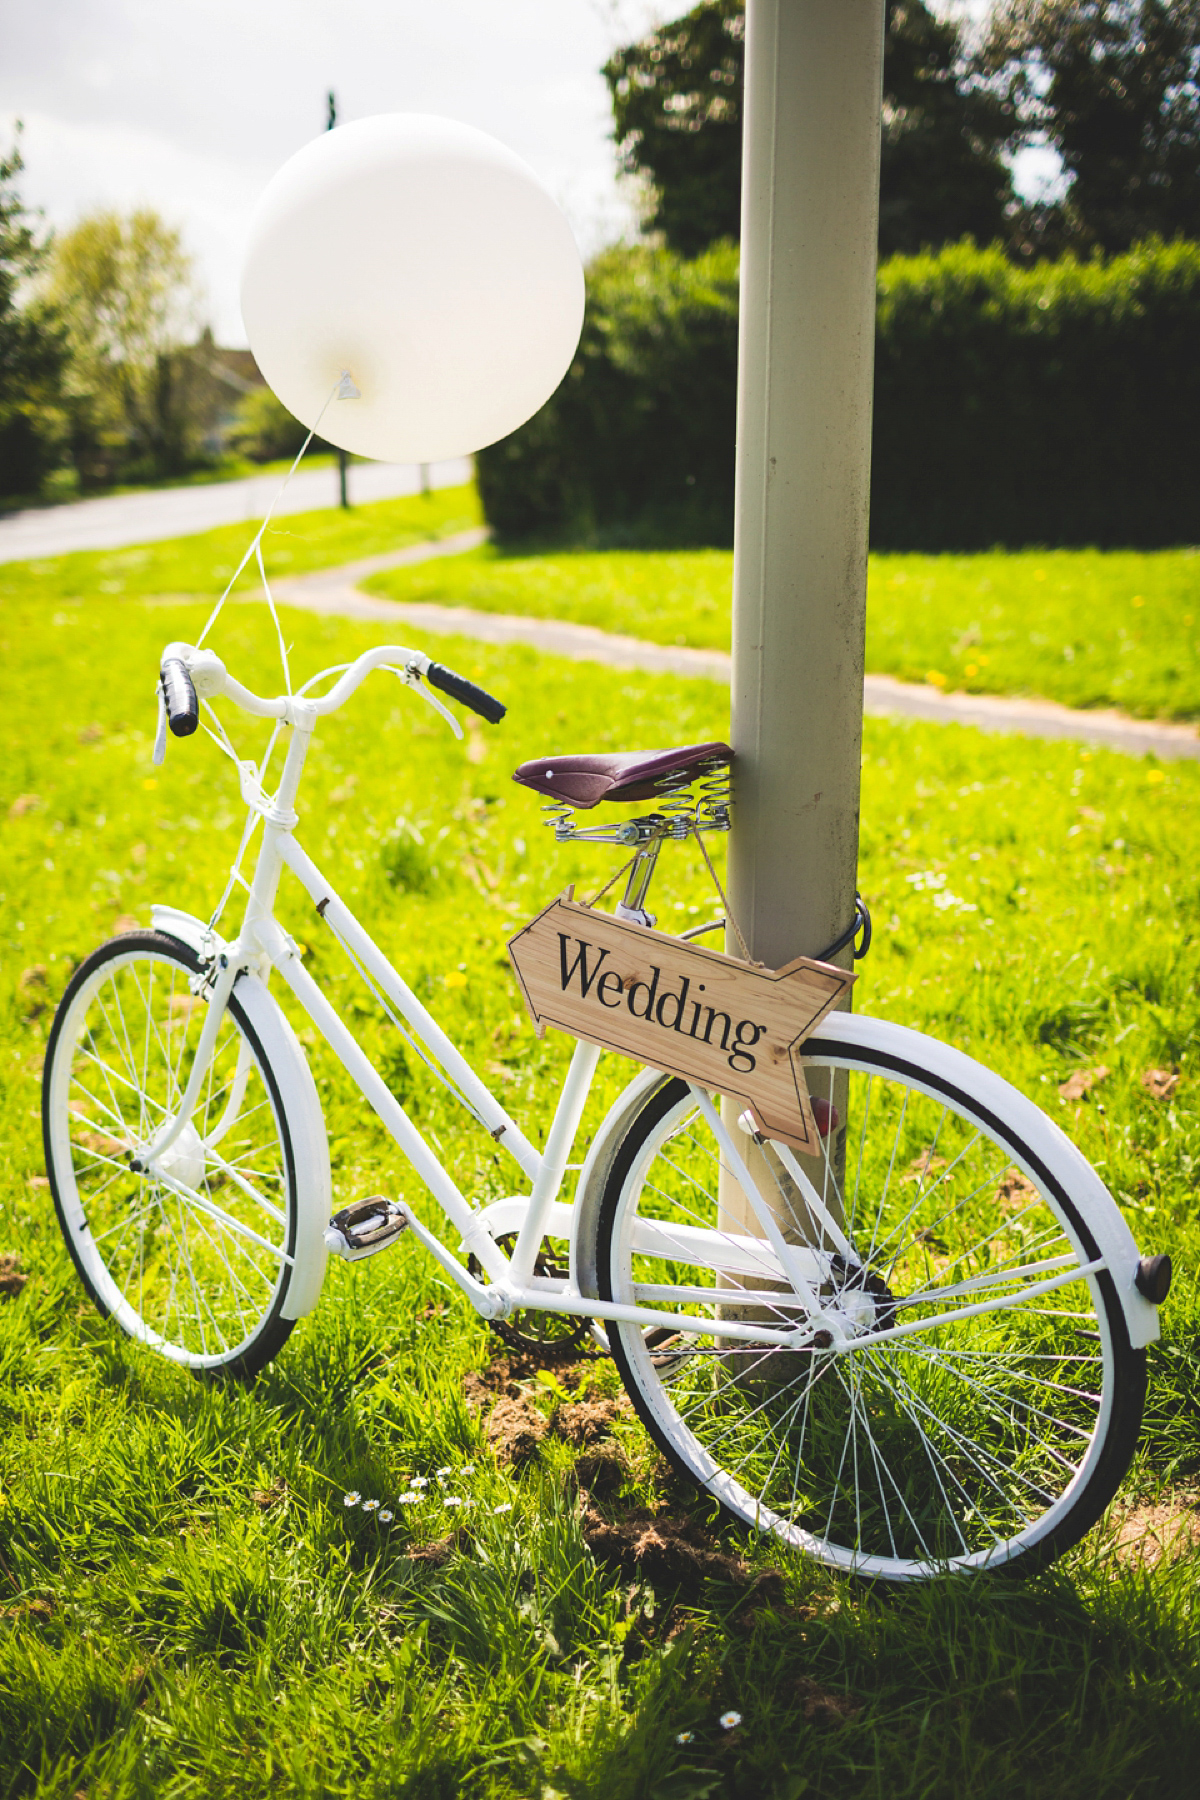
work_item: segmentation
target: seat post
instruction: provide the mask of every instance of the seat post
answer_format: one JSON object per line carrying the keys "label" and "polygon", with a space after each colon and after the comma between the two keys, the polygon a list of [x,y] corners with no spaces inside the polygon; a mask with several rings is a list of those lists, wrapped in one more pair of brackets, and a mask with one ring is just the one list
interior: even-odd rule
{"label": "seat post", "polygon": [[644,904],[655,869],[664,839],[660,833],[636,852],[629,874],[624,895],[621,904],[631,912],[645,912]]}

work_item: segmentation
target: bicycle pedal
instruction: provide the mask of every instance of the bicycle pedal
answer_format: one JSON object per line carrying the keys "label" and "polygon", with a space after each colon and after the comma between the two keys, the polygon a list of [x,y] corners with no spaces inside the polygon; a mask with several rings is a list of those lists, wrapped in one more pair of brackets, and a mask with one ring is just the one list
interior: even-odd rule
{"label": "bicycle pedal", "polygon": [[348,1261],[357,1261],[388,1248],[408,1227],[408,1216],[401,1206],[380,1194],[351,1204],[333,1215],[325,1232],[325,1244],[330,1251]]}

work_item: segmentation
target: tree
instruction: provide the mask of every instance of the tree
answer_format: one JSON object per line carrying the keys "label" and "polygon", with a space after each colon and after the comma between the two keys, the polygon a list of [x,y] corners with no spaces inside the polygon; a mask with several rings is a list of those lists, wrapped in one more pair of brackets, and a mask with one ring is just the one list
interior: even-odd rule
{"label": "tree", "polygon": [[715,240],[739,237],[745,26],[743,0],[706,0],[686,15],[614,54],[603,70],[612,96],[616,139],[626,172],[650,179],[654,198],[647,225],[663,234],[669,248],[693,258]]}
{"label": "tree", "polygon": [[0,494],[34,494],[59,455],[65,422],[59,403],[59,384],[66,353],[63,331],[51,308],[31,295],[30,289],[47,253],[38,239],[34,223],[21,201],[16,183],[23,165],[17,144],[7,156],[0,156]]}
{"label": "tree", "polygon": [[1021,135],[1050,143],[1059,151],[1070,185],[1064,201],[1031,209],[1024,220],[1028,247],[1121,250],[1148,236],[1200,238],[1200,0],[1003,0],[993,18],[978,59],[979,69],[1016,95]]}
{"label": "tree", "polygon": [[1015,109],[1007,93],[979,79],[966,63],[958,22],[935,16],[921,0],[888,0],[885,30],[880,188],[879,255],[913,254],[970,236],[983,245],[1007,236],[1007,212],[1014,202],[1011,174],[1001,154],[1016,125]]}
{"label": "tree", "polygon": [[197,302],[192,266],[178,233],[151,209],[143,208],[126,217],[105,211],[86,218],[55,242],[49,268],[48,294],[66,320],[71,354],[71,389],[75,406],[75,455],[82,479],[111,479],[117,472],[133,476],[178,473],[195,455],[198,429],[197,398],[205,374],[187,348],[195,337]]}
{"label": "tree", "polygon": [[[263,385],[246,392],[237,407],[233,424],[227,439],[230,448],[254,462],[266,462],[294,458],[304,445],[309,435],[308,428],[292,415],[269,387]],[[318,436],[312,439],[311,454],[329,453],[334,447]]]}
{"label": "tree", "polygon": [[[888,0],[884,60],[884,116],[881,155],[880,251],[883,255],[937,245],[969,235],[986,242],[1006,232],[1006,208],[1013,203],[1011,178],[1000,152],[1016,126],[1015,110],[1002,88],[969,69],[957,22],[936,18],[922,0]],[[717,238],[739,236],[744,55],[744,0],[706,0],[689,13],[615,54],[604,69],[612,99],[616,139],[626,171],[651,183],[650,229],[661,231],[669,247],[691,257]]]}

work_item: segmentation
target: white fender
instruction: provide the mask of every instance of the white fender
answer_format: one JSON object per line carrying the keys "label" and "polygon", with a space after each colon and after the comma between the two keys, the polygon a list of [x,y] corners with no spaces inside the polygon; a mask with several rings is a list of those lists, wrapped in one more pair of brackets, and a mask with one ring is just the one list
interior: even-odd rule
{"label": "white fender", "polygon": [[[315,1309],[322,1288],[327,1257],[324,1233],[332,1211],[332,1187],[327,1135],[317,1089],[301,1044],[279,1005],[258,975],[247,972],[238,979],[235,992],[259,1039],[277,1082],[292,1144],[296,1183],[297,1223],[294,1266],[281,1316],[294,1320]],[[171,906],[157,905],[152,908],[153,927],[199,954],[224,945],[201,921]]]}
{"label": "white fender", "polygon": [[651,1090],[673,1078],[649,1068],[642,1070],[616,1099],[597,1132],[581,1171],[577,1188],[570,1248],[570,1275],[572,1287],[586,1298],[600,1298],[596,1252],[599,1209],[604,1190],[619,1148],[634,1117]]}

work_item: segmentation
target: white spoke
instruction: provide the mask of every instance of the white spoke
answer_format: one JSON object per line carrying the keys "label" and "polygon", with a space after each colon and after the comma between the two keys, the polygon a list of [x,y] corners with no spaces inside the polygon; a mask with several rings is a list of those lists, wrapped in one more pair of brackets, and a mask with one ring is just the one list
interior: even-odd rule
{"label": "white spoke", "polygon": [[[864,1061],[808,1058],[810,1092],[836,1104],[845,1126],[820,1140],[821,1173],[808,1180],[783,1150],[753,1165],[755,1214],[768,1211],[786,1251],[762,1216],[748,1240],[717,1230],[719,1172],[730,1154],[723,1123],[702,1092],[658,1088],[634,1128],[611,1231],[613,1296],[644,1308],[687,1311],[715,1335],[724,1321],[761,1321],[762,1344],[666,1346],[657,1360],[633,1324],[609,1326],[633,1350],[629,1379],[659,1429],[692,1445],[684,1457],[733,1511],[841,1566],[924,1578],[947,1564],[1008,1563],[1056,1530],[1099,1474],[1098,1435],[1110,1416],[1112,1341],[1098,1276],[1109,1264],[1080,1256],[1070,1214],[1056,1197],[1070,1177],[1050,1130],[1017,1095],[1019,1130],[984,1124],[988,1094],[964,1078],[963,1097],[915,1063],[922,1040],[909,1032],[896,1044],[894,1073],[882,1055],[879,1022],[866,1023]],[[1032,1194],[1005,1172],[1031,1166],[1047,1171]],[[852,1021],[839,1022],[837,1035],[854,1041]]]}
{"label": "white spoke", "polygon": [[254,1204],[264,1212],[282,1228],[286,1228],[286,1215],[251,1184],[241,1172],[215,1153],[210,1153],[209,1161],[211,1165],[227,1176]]}
{"label": "white spoke", "polygon": [[272,1302],[294,1261],[286,1248],[292,1228],[291,1175],[281,1129],[259,1059],[232,1006],[224,1013],[193,1112],[155,1175],[136,1175],[131,1163],[178,1110],[207,1009],[195,1000],[184,953],[127,949],[99,959],[67,1004],[74,1009],[59,1048],[69,1065],[57,1127],[61,1146],[53,1154],[63,1221],[91,1292],[128,1332],[186,1363],[219,1366],[241,1359],[274,1315]]}
{"label": "white spoke", "polygon": [[281,1263],[289,1264],[294,1260],[286,1251],[275,1245],[182,1181],[159,1170],[156,1178],[162,1186],[228,1230],[256,1244]]}

